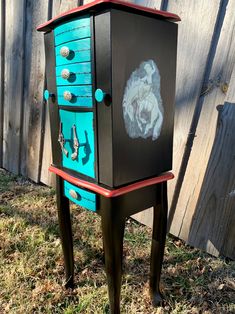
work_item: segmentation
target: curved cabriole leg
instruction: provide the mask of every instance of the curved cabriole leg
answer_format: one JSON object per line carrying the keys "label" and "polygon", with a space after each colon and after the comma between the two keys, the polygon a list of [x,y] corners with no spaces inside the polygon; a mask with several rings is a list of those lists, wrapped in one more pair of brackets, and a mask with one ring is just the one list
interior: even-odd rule
{"label": "curved cabriole leg", "polygon": [[105,265],[108,287],[110,307],[110,314],[120,314],[120,294],[121,290],[122,270],[123,239],[124,234],[125,222],[125,218],[116,215],[112,217],[111,210],[102,214],[102,228],[103,240],[105,251]]}
{"label": "curved cabriole leg", "polygon": [[160,189],[160,204],[154,207],[153,229],[152,234],[151,258],[150,267],[150,293],[152,300],[153,306],[157,307],[162,303],[163,299],[162,295],[160,291],[160,278],[162,266],[165,245],[167,225],[167,212],[168,208],[167,201],[167,182],[162,182]]}
{"label": "curved cabriole leg", "polygon": [[63,191],[63,180],[57,175],[56,182],[56,186],[57,194],[56,192],[57,200],[58,220],[59,222],[60,234],[63,252],[64,258],[66,278],[65,287],[68,288],[72,288],[74,284],[74,266],[73,247],[72,230],[70,217],[69,202],[68,198],[65,197]]}

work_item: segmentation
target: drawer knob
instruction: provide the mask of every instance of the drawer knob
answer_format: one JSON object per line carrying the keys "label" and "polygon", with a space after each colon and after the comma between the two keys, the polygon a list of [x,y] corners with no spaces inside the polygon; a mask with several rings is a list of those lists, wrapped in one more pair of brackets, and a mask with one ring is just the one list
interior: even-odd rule
{"label": "drawer knob", "polygon": [[65,58],[69,56],[70,52],[70,49],[66,46],[62,46],[64,47],[61,47],[60,51],[60,55],[63,57],[65,57]]}
{"label": "drawer knob", "polygon": [[79,199],[79,195],[78,194],[75,190],[71,189],[69,191],[70,196],[74,199],[78,200]]}
{"label": "drawer knob", "polygon": [[64,91],[63,96],[65,100],[70,101],[71,101],[73,97],[72,93],[68,91]]}
{"label": "drawer knob", "polygon": [[68,69],[63,69],[61,72],[61,77],[66,80],[69,79],[71,73],[70,72]]}
{"label": "drawer knob", "polygon": [[44,98],[47,102],[51,96],[53,98],[55,95],[52,93],[51,93],[47,90],[45,90],[44,93]]}
{"label": "drawer knob", "polygon": [[104,93],[103,90],[100,89],[96,89],[95,94],[95,98],[97,102],[102,102],[104,99],[106,95],[105,91]]}

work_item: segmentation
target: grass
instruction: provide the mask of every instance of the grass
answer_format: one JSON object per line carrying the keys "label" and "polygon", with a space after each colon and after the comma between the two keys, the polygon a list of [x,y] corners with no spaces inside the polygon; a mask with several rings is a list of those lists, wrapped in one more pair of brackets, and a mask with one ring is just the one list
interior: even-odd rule
{"label": "grass", "polygon": [[[76,286],[74,290],[67,290],[63,287],[64,273],[62,252],[60,244],[55,205],[55,193],[53,189],[34,184],[20,177],[11,175],[0,169],[0,314],[11,313],[62,313],[66,314],[81,313],[107,313],[109,309],[102,251],[102,242],[99,216],[71,205],[72,212],[74,239],[75,271],[75,278]],[[121,313],[157,314],[172,313],[199,313],[235,313],[235,262],[220,258],[215,258],[198,250],[185,245],[182,241],[172,237],[167,239],[162,276],[162,286],[165,297],[165,302],[163,306],[156,309],[152,307],[148,293],[149,258],[152,230],[132,220],[128,220],[126,226],[124,248],[124,269],[121,305]]]}

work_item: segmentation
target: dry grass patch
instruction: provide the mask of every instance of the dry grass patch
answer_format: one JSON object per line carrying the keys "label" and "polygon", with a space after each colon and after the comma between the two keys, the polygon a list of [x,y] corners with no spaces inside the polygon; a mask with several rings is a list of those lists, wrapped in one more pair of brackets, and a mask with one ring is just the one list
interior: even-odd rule
{"label": "dry grass patch", "polygon": [[[72,205],[72,213],[74,236],[75,276],[76,286],[74,290],[63,289],[64,271],[57,221],[54,189],[34,184],[20,177],[13,176],[1,169],[0,174],[0,313],[30,313],[62,313],[66,314],[81,313],[108,313],[109,308],[105,275],[103,261],[101,232],[100,227],[100,217],[90,212],[78,208]],[[162,276],[162,283],[166,300],[164,306],[154,309],[151,305],[148,293],[149,259],[151,239],[151,230],[129,219],[126,226],[124,249],[124,272],[122,290],[121,313],[128,313],[151,314],[158,313],[199,313],[235,313],[235,262],[220,258],[214,258],[198,250],[186,246],[179,240],[172,237],[168,237]]]}

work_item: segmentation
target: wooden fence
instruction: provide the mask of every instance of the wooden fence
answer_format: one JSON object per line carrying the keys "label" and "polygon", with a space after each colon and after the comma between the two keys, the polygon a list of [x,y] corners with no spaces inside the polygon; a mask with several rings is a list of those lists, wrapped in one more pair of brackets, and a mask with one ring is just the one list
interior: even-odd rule
{"label": "wooden fence", "polygon": [[[178,14],[182,19],[179,25],[176,107],[174,146],[174,173],[176,178],[169,184],[169,227],[171,233],[185,240],[191,245],[201,248],[214,255],[221,254],[235,259],[235,63],[235,17],[234,12],[235,0],[190,1],[184,0],[165,1],[137,0],[134,3],[169,11]],[[47,106],[43,101],[43,92],[45,85],[45,66],[43,36],[35,31],[37,25],[58,14],[78,5],[78,1],[70,0],[16,0],[0,0],[0,53],[1,59],[0,82],[0,166],[14,173],[27,176],[36,182],[41,182],[49,185],[53,184],[53,178],[47,170],[51,160],[50,135]],[[135,218],[151,226],[152,211],[150,209]]]}

